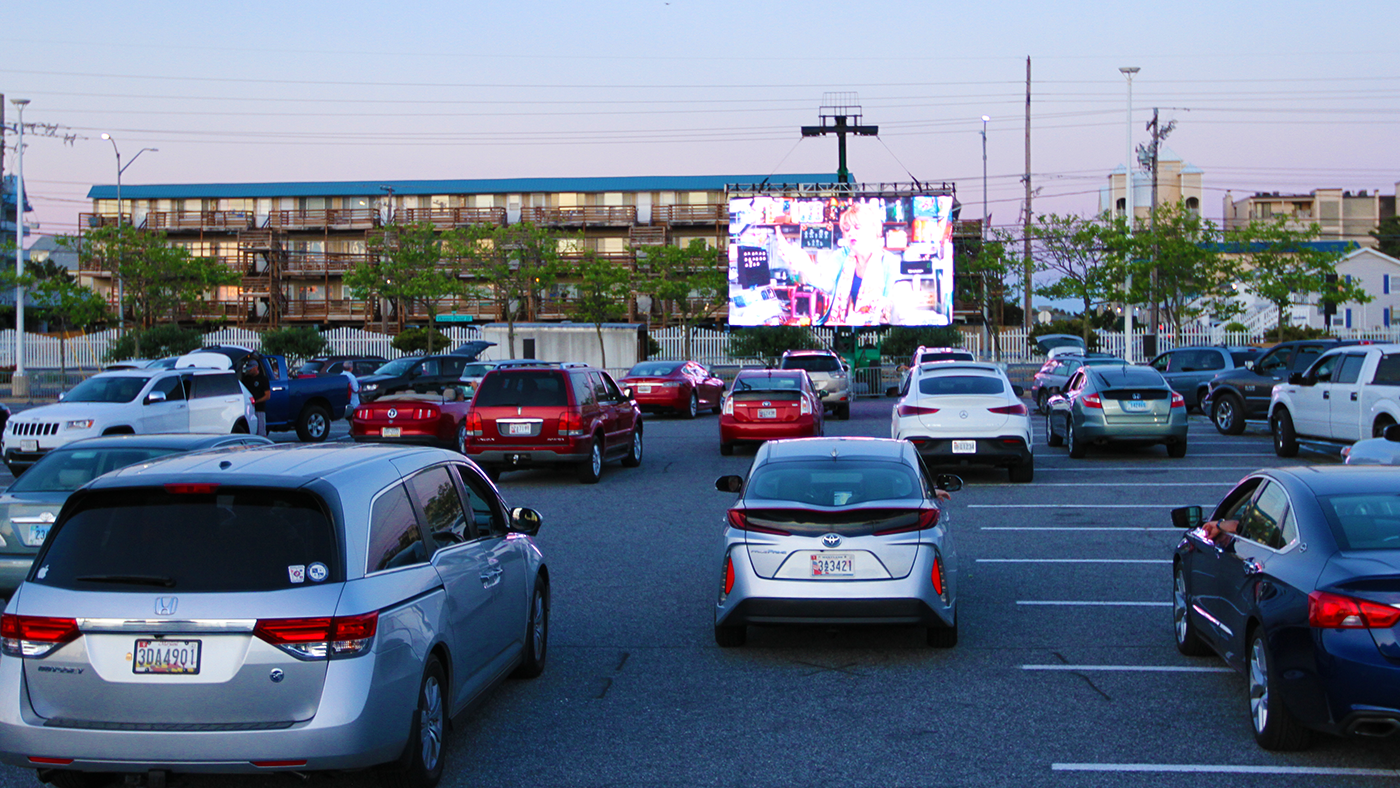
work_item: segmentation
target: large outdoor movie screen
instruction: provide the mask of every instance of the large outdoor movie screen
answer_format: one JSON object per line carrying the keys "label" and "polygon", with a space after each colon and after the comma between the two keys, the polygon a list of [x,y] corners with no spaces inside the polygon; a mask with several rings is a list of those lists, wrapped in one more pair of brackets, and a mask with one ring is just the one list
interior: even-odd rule
{"label": "large outdoor movie screen", "polygon": [[887,325],[947,325],[951,323],[953,282],[952,195],[920,195],[896,197],[798,197],[759,195],[729,200],[729,323],[736,326],[783,325],[864,326]]}

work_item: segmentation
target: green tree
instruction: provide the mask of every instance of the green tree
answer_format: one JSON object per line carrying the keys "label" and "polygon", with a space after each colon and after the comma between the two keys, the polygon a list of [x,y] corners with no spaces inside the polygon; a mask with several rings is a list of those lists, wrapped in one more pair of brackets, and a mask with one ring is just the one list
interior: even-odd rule
{"label": "green tree", "polygon": [[268,330],[262,334],[261,350],[268,354],[285,356],[290,360],[305,360],[319,355],[324,352],[328,344],[319,331],[311,327],[287,327]]}
{"label": "green tree", "polygon": [[772,367],[784,351],[792,349],[810,349],[819,345],[809,328],[798,326],[761,326],[740,328],[731,333],[729,348],[730,356],[736,358],[758,358],[763,360],[765,366]]}
{"label": "green tree", "polygon": [[444,265],[444,246],[452,247],[452,240],[439,234],[431,223],[427,221],[408,225],[388,225],[371,237],[367,245],[372,259],[354,266],[344,277],[344,283],[355,297],[366,299],[380,296],[396,306],[401,316],[413,303],[422,303],[428,316],[427,351],[431,354],[433,341],[438,334],[435,325],[439,299],[465,294],[466,289],[454,265]]}
{"label": "green tree", "polygon": [[499,313],[507,324],[508,356],[515,359],[515,325],[518,320],[531,320],[537,317],[544,295],[568,269],[560,254],[560,238],[556,233],[528,222],[509,225],[475,225],[446,239],[452,254],[462,262],[465,272],[490,285],[490,293]]}
{"label": "green tree", "polygon": [[45,320],[58,332],[60,344],[60,380],[66,380],[66,340],[70,331],[83,331],[110,318],[110,310],[107,301],[90,288],[80,285],[66,268],[50,260],[40,262],[30,261],[26,263],[26,275],[19,277],[9,270],[0,275],[0,287],[7,291],[19,284],[27,289],[26,311],[34,311]]}
{"label": "green tree", "polygon": [[624,305],[630,296],[633,277],[630,270],[600,256],[594,251],[585,251],[573,272],[578,281],[574,286],[577,296],[571,307],[572,313],[579,318],[594,325],[600,348],[602,366],[606,368],[606,351],[601,328],[603,323],[620,319],[624,313]]}
{"label": "green tree", "polygon": [[1091,332],[1090,315],[1092,308],[1106,303],[1120,291],[1121,267],[1118,263],[1121,252],[1121,233],[1108,223],[1069,215],[1046,214],[1037,217],[1033,228],[1034,252],[1037,270],[1054,275],[1054,281],[1035,289],[1036,294],[1048,298],[1077,300],[1082,304],[1081,331],[1087,345]]}
{"label": "green tree", "polygon": [[1178,333],[1184,325],[1207,313],[1220,321],[1231,317],[1241,309],[1233,285],[1238,281],[1234,274],[1234,265],[1220,254],[1221,233],[1218,227],[1187,207],[1183,202],[1158,206],[1154,223],[1143,223],[1135,229],[1133,235],[1121,240],[1126,246],[1126,271],[1133,276],[1133,289],[1126,298],[1133,303],[1146,303],[1154,300],[1161,305],[1166,320]]}
{"label": "green tree", "polygon": [[450,341],[449,337],[434,329],[435,336],[428,336],[428,330],[424,328],[409,328],[397,334],[391,341],[391,346],[403,353],[413,354],[425,352],[429,346],[446,346]]}
{"label": "green tree", "polygon": [[176,324],[168,323],[145,329],[137,329],[128,332],[109,345],[106,355],[107,361],[116,361],[143,357],[141,354],[143,347],[150,357],[159,358],[181,355],[191,352],[202,346],[204,336],[200,331],[182,328]]}
{"label": "green tree", "polygon": [[1278,333],[1281,342],[1286,322],[1285,310],[1299,299],[1318,293],[1320,304],[1367,303],[1374,299],[1357,282],[1341,279],[1329,284],[1327,277],[1336,274],[1336,264],[1345,254],[1312,244],[1321,232],[1316,223],[1303,230],[1292,230],[1287,225],[1287,217],[1281,216],[1272,222],[1253,221],[1229,235],[1227,248],[1239,255],[1243,268],[1240,274],[1246,289],[1260,299],[1273,305],[1277,309]]}
{"label": "green tree", "polygon": [[1381,220],[1376,228],[1368,233],[1377,241],[1377,250],[1392,257],[1400,258],[1400,216],[1390,216]]}
{"label": "green tree", "polygon": [[682,325],[684,340],[684,356],[692,359],[692,332],[697,322],[728,300],[728,267],[720,250],[710,248],[704,239],[692,239],[686,247],[671,245],[633,247],[639,263],[637,290],[649,294],[661,306],[663,327],[669,324],[671,314],[675,315]]}
{"label": "green tree", "polygon": [[890,328],[883,336],[880,347],[881,355],[888,357],[911,358],[919,346],[932,347],[961,347],[963,340],[962,332],[953,326],[934,327],[896,326]]}
{"label": "green tree", "polygon": [[989,331],[995,360],[1001,359],[1001,327],[1006,324],[1006,309],[1008,293],[1013,292],[1020,283],[1024,266],[1013,236],[1005,231],[993,230],[993,237],[985,242],[977,240],[968,245],[969,254],[958,260],[964,277],[971,280],[972,286],[968,293],[989,326],[993,328]]}

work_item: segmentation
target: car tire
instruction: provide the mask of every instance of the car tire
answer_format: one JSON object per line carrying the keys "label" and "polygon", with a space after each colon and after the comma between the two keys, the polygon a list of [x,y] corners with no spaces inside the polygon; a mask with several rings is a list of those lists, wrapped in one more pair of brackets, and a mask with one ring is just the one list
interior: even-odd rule
{"label": "car tire", "polygon": [[1282,696],[1282,683],[1272,665],[1272,655],[1268,653],[1267,640],[1261,625],[1251,633],[1247,655],[1248,700],[1252,728],[1256,742],[1263,749],[1273,751],[1295,751],[1306,749],[1310,742],[1310,731],[1299,723],[1288,710]]}
{"label": "car tire", "polygon": [[1279,409],[1271,420],[1274,449],[1277,456],[1284,458],[1296,457],[1299,447],[1291,417],[1287,410]]}
{"label": "car tire", "polygon": [[835,414],[838,420],[850,420],[850,403],[845,403],[837,406],[835,412]]}
{"label": "car tire", "polygon": [[713,627],[716,644],[722,648],[730,648],[743,646],[746,642],[747,636],[747,627],[743,625],[721,625],[717,624]]}
{"label": "car tire", "polygon": [[1211,417],[1218,432],[1224,435],[1237,435],[1242,434],[1245,428],[1245,423],[1243,403],[1237,395],[1222,392],[1217,398],[1213,398]]}
{"label": "car tire", "polygon": [[1196,403],[1194,407],[1197,412],[1203,415],[1207,415],[1204,404],[1208,395],[1209,391],[1207,387],[1203,386],[1196,391]]}
{"label": "car tire", "polygon": [[459,454],[466,455],[467,437],[467,430],[464,422],[459,425],[457,432],[455,448]]}
{"label": "car tire", "polygon": [[1167,444],[1167,452],[1170,458],[1178,459],[1183,458],[1187,455],[1188,444],[1184,441]]}
{"label": "car tire", "polygon": [[1033,481],[1034,475],[1034,462],[1032,457],[1023,462],[1008,467],[1009,481],[1013,483],[1029,483]]}
{"label": "car tire", "polygon": [[299,440],[306,442],[320,443],[325,441],[329,434],[330,428],[330,416],[324,407],[312,404],[303,408],[297,420],[295,427]]}
{"label": "car tire", "polygon": [[598,482],[601,476],[604,455],[601,438],[595,438],[592,443],[589,458],[580,464],[578,474],[579,482],[586,484],[593,484]]}
{"label": "car tire", "polygon": [[622,465],[626,467],[637,467],[641,465],[643,454],[643,433],[640,427],[633,431],[629,452],[622,461]]}
{"label": "car tire", "polygon": [[441,778],[445,760],[445,737],[447,726],[446,700],[447,692],[445,673],[436,657],[430,657],[426,664],[404,754],[394,767],[381,774],[381,784],[388,788],[434,788]]}
{"label": "car tire", "polygon": [[722,456],[730,456],[734,454],[734,443],[721,443],[719,449]]}
{"label": "car tire", "polygon": [[1051,416],[1047,415],[1045,421],[1046,441],[1048,446],[1057,447],[1064,445],[1064,438],[1053,431],[1053,420]]}
{"label": "car tire", "polygon": [[1173,615],[1176,647],[1180,653],[1186,656],[1204,656],[1211,653],[1211,649],[1202,638],[1189,617],[1190,601],[1186,586],[1185,573],[1178,563],[1174,570],[1173,603]]}
{"label": "car tire", "polygon": [[687,419],[694,419],[698,413],[698,395],[692,390],[687,407],[681,414]]}
{"label": "car tire", "polygon": [[954,623],[950,626],[938,624],[927,628],[926,633],[926,644],[930,647],[944,649],[951,648],[957,645],[958,639],[958,623],[955,618]]}
{"label": "car tire", "polygon": [[1045,389],[1038,390],[1036,397],[1036,404],[1038,413],[1043,414],[1049,414],[1048,399],[1048,395]]}
{"label": "car tire", "polygon": [[250,432],[249,426],[244,419],[240,419],[235,422],[232,429],[231,434],[249,434]]}
{"label": "car tire", "polygon": [[1077,436],[1076,431],[1071,424],[1067,424],[1064,438],[1069,457],[1075,459],[1081,459],[1085,457],[1087,449],[1083,443]]}
{"label": "car tire", "polygon": [[[1384,438],[1385,430],[1394,423],[1389,416],[1381,415],[1374,423],[1372,429],[1372,438]],[[1,426],[0,430],[4,430]]]}
{"label": "car tire", "polygon": [[538,575],[535,582],[535,588],[532,597],[521,663],[511,674],[512,678],[523,679],[532,679],[541,675],[545,667],[547,656],[550,597],[548,584],[543,575]]}

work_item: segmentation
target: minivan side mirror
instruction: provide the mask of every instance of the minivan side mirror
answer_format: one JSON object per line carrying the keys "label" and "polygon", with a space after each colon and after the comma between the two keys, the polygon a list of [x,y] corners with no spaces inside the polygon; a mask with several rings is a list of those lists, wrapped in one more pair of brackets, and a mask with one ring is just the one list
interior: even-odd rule
{"label": "minivan side mirror", "polygon": [[738,493],[742,490],[743,485],[743,481],[742,477],[735,475],[720,476],[715,483],[716,489],[721,492]]}
{"label": "minivan side mirror", "polygon": [[1203,521],[1203,511],[1201,506],[1187,506],[1173,509],[1171,513],[1172,522],[1175,527],[1185,530],[1191,530],[1200,527]]}
{"label": "minivan side mirror", "polygon": [[541,515],[532,508],[516,507],[511,510],[511,530],[533,536],[537,534],[542,523]]}
{"label": "minivan side mirror", "polygon": [[935,486],[939,489],[948,492],[956,492],[962,489],[963,485],[963,481],[959,476],[951,474],[939,474],[936,478]]}
{"label": "minivan side mirror", "polygon": [[165,393],[160,391],[153,391],[145,397],[144,404],[148,405],[157,403],[166,402],[167,398]]}

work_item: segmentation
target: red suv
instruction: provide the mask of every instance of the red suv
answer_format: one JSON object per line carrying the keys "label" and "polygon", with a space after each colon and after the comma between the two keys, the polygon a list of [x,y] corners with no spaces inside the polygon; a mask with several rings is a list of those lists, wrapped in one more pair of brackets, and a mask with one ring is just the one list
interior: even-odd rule
{"label": "red suv", "polygon": [[561,464],[576,465],[582,483],[597,483],[605,461],[620,458],[624,466],[635,467],[641,464],[643,450],[641,413],[629,390],[622,390],[605,371],[579,366],[566,368],[522,367],[492,370],[485,375],[477,389],[467,419],[465,453],[479,464],[494,481],[502,471]]}

